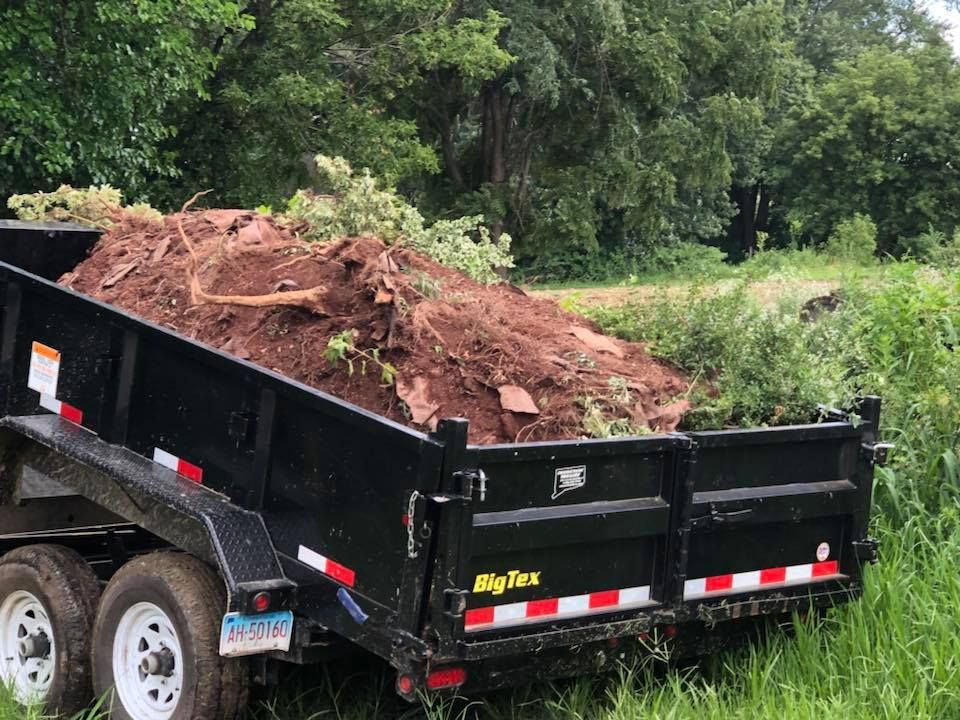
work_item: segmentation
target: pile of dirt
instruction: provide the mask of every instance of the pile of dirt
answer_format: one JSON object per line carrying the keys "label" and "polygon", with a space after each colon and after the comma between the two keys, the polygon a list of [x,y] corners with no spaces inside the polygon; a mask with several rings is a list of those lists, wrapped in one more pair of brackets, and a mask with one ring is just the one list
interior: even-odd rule
{"label": "pile of dirt", "polygon": [[[548,301],[532,298],[510,285],[485,286],[398,245],[388,247],[374,238],[349,238],[324,246],[301,241],[297,228],[283,227],[269,216],[241,210],[209,210],[168,215],[161,224],[125,215],[105,233],[86,260],[59,281],[64,285],[419,430],[433,428],[440,417],[468,417],[471,439],[475,444],[584,437],[584,417],[672,432],[688,404],[672,399],[688,390],[686,380],[676,370],[647,356],[642,346],[602,336],[591,324]],[[331,337],[339,336],[343,360],[333,364],[325,356]],[[374,356],[396,369],[392,384],[385,382]]]}

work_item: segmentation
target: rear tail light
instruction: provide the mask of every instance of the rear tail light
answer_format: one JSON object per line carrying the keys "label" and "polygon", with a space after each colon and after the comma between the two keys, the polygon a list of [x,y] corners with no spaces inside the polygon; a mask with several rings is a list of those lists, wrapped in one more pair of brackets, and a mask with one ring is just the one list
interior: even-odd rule
{"label": "rear tail light", "polygon": [[397,682],[397,688],[400,693],[404,695],[408,695],[412,693],[414,689],[414,681],[410,676],[404,675],[399,675]]}
{"label": "rear tail light", "polygon": [[265,592],[259,592],[254,596],[253,601],[254,609],[259,613],[263,613],[270,609],[271,603],[271,598],[269,593]]}
{"label": "rear tail light", "polygon": [[466,669],[454,667],[432,671],[427,677],[426,682],[428,689],[435,690],[462,686],[466,681]]}

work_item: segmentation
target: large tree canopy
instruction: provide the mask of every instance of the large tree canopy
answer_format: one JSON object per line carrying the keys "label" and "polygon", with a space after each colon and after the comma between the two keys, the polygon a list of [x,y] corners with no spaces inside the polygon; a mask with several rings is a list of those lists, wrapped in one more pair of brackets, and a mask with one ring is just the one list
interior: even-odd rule
{"label": "large tree canopy", "polygon": [[66,179],[76,184],[111,182],[134,194],[147,191],[145,179],[174,172],[175,157],[162,151],[160,143],[176,134],[177,127],[170,113],[171,103],[189,96],[201,96],[216,64],[215,47],[229,34],[250,26],[238,3],[225,0],[76,0],[55,3],[39,0],[13,0],[0,6],[0,195],[50,186]]}
{"label": "large tree canopy", "polygon": [[783,154],[790,159],[782,168],[781,192],[790,199],[788,215],[796,231],[816,242],[823,242],[838,223],[859,213],[869,214],[877,225],[880,249],[891,253],[909,247],[909,240],[932,226],[951,234],[960,220],[960,72],[943,43],[900,52],[878,46],[838,65],[836,72],[813,93],[807,106],[795,109],[783,134]]}
{"label": "large tree canopy", "polygon": [[251,0],[78,0],[69,3],[11,0],[0,13],[0,195],[44,189],[62,182],[108,182],[163,207],[176,206],[199,189],[215,188],[205,201],[233,205],[283,204],[299,187],[325,188],[311,161],[318,153],[343,156],[356,168],[367,167],[418,205],[431,219],[481,213],[494,233],[509,231],[521,262],[575,274],[584,267],[643,255],[658,245],[687,241],[720,244],[737,256],[752,253],[762,232],[773,242],[822,241],[839,222],[860,213],[874,218],[884,250],[899,250],[929,226],[949,233],[957,223],[954,197],[957,64],[919,0],[691,0],[687,2],[532,0]]}

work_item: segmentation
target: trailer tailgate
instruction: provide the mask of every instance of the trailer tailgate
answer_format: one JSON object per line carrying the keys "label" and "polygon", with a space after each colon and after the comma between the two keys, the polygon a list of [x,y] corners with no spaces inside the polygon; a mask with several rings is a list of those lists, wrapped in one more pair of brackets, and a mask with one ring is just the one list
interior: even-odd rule
{"label": "trailer tailgate", "polygon": [[458,557],[457,585],[464,593],[463,623],[456,629],[467,636],[536,624],[592,621],[597,617],[611,618],[655,606],[663,599],[669,568],[678,454],[691,441],[680,435],[621,440],[476,447],[470,449],[471,463],[477,468]]}

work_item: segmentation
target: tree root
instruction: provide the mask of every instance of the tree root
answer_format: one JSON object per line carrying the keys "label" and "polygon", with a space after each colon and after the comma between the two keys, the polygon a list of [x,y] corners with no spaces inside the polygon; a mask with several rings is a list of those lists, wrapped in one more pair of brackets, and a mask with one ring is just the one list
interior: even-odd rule
{"label": "tree root", "polygon": [[[321,302],[328,289],[322,285],[304,290],[272,293],[252,296],[207,294],[201,287],[197,270],[199,263],[195,248],[184,230],[181,216],[177,223],[180,236],[190,258],[186,269],[192,304],[197,305],[209,304],[230,305],[261,308],[275,306],[290,306],[304,308],[317,315],[330,316]],[[197,193],[182,206],[181,215],[185,213],[199,198],[212,191],[208,190]]]}

